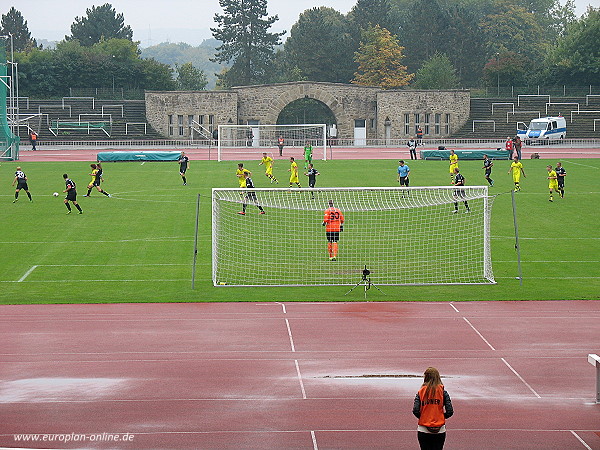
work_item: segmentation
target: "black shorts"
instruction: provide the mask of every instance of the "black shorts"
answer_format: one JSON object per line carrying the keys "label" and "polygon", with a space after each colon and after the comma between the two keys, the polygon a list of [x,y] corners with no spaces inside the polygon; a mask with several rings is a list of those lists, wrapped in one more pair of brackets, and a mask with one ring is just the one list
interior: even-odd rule
{"label": "black shorts", "polygon": [[399,184],[400,182],[400,186],[404,186],[408,187],[409,185],[409,178],[407,177],[400,177]]}
{"label": "black shorts", "polygon": [[72,189],[68,191],[66,196],[66,200],[73,201],[73,202],[76,201],[77,194],[76,190]]}
{"label": "black shorts", "polygon": [[27,191],[28,189],[28,187],[27,182],[23,181],[24,182],[19,181],[17,184],[16,190],[20,190],[22,189]]}
{"label": "black shorts", "polygon": [[100,186],[101,181],[97,179],[92,183],[92,187],[93,186],[97,187]]}
{"label": "black shorts", "polygon": [[339,240],[339,238],[340,232],[328,231],[326,233],[327,241],[330,242],[338,242]]}
{"label": "black shorts", "polygon": [[246,200],[251,201],[255,203],[257,203],[257,199],[256,194],[255,192],[247,192],[245,196]]}
{"label": "black shorts", "polygon": [[563,187],[564,189],[564,177],[557,177],[557,181],[558,187],[562,189]]}
{"label": "black shorts", "polygon": [[309,181],[308,186],[310,188],[314,188],[316,183],[316,181]]}
{"label": "black shorts", "polygon": [[486,169],[485,171],[485,175],[487,178],[490,174],[491,176],[491,172],[492,170],[490,169]]}
{"label": "black shorts", "polygon": [[454,192],[454,197],[457,199],[463,199],[466,197],[466,193],[465,190],[461,189],[456,189]]}
{"label": "black shorts", "polygon": [[186,167],[180,167],[180,172],[181,174],[185,174],[187,169],[187,165]]}

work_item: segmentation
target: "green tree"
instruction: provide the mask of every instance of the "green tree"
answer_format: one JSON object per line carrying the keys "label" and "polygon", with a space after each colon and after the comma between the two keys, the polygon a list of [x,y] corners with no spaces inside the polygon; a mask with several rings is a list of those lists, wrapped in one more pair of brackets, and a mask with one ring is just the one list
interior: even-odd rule
{"label": "green tree", "polygon": [[[0,35],[12,35],[13,51],[27,51],[31,50],[37,46],[36,40],[32,38],[28,28],[27,21],[24,20],[21,12],[12,7],[7,13],[2,15],[0,25]],[[6,49],[10,51],[10,47]]]}
{"label": "green tree", "polygon": [[483,79],[486,86],[508,85],[517,86],[526,84],[529,70],[527,61],[520,55],[514,52],[503,51],[488,61],[483,68]]}
{"label": "green tree", "polygon": [[108,2],[103,5],[98,7],[94,6],[90,9],[86,10],[87,17],[76,17],[74,22],[71,26],[71,36],[65,36],[65,40],[73,40],[77,39],[83,46],[90,46],[103,40],[116,39],[123,39],[132,40],[133,32],[130,26],[124,24],[124,17],[122,13],[117,14],[116,10]]}
{"label": "green tree", "polygon": [[549,84],[597,85],[600,78],[600,33],[600,8],[590,8],[580,19],[568,26],[564,37],[559,38],[557,45],[549,51],[544,65],[543,80]]}
{"label": "green tree", "polygon": [[392,89],[401,87],[407,85],[414,76],[414,74],[408,74],[406,66],[402,65],[403,53],[404,47],[400,46],[396,37],[391,34],[388,30],[377,25],[368,29],[363,32],[363,38],[358,51],[355,55],[355,61],[359,64],[359,68],[352,83],[361,85],[374,86],[378,86],[384,89]]}
{"label": "green tree", "polygon": [[449,58],[444,54],[438,53],[424,63],[420,69],[416,73],[414,82],[412,86],[419,89],[453,89],[459,87],[459,79],[455,68]]}
{"label": "green tree", "polygon": [[177,78],[176,80],[178,90],[205,90],[208,81],[203,71],[194,67],[191,62],[180,65],[176,65]]}
{"label": "green tree", "polygon": [[298,21],[292,26],[289,37],[286,41],[284,47],[286,62],[288,67],[297,71],[299,68],[301,77],[311,81],[317,81],[347,83],[351,80],[357,67],[353,59],[355,50],[351,36],[348,31],[349,24],[344,15],[330,7],[319,7],[306,10],[299,17]]}
{"label": "green tree", "polygon": [[274,54],[274,49],[280,42],[280,37],[286,32],[276,33],[269,32],[272,24],[278,20],[278,16],[267,16],[267,0],[219,0],[220,5],[223,9],[223,14],[215,14],[214,20],[218,27],[211,29],[214,38],[223,43],[217,48],[213,62],[229,63],[233,61],[231,68],[222,74],[221,84],[226,86],[241,85],[247,85],[264,82],[268,76]]}

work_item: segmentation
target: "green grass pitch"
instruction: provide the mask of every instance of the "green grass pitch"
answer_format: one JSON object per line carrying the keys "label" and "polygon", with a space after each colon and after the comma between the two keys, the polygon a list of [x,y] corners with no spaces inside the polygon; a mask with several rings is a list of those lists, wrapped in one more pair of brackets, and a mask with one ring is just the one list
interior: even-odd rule
{"label": "green grass pitch", "polygon": [[[364,301],[362,288],[345,297],[348,287],[213,287],[211,282],[210,191],[211,187],[237,187],[236,162],[212,162],[192,161],[187,186],[182,186],[175,162],[104,163],[105,187],[115,198],[107,198],[94,190],[90,198],[83,198],[89,178],[89,162],[4,162],[0,167],[0,303],[161,302],[230,301]],[[496,161],[492,176],[496,184],[490,193],[506,193],[495,200],[492,216],[492,259],[497,285],[439,286],[385,286],[385,296],[372,288],[367,299],[374,301],[410,300],[419,301],[594,299],[600,298],[600,237],[598,223],[600,160],[567,160],[562,161],[567,171],[565,198],[548,202],[546,165],[554,160],[525,160],[524,165],[528,177],[522,180],[522,192],[516,193],[524,284],[518,280],[510,190],[512,185],[508,161]],[[318,187],[353,186],[396,186],[396,161],[387,160],[359,161],[314,161],[320,173]],[[410,161],[412,186],[448,185],[449,177],[446,161]],[[62,175],[65,171],[77,184],[80,204],[85,213],[66,215]],[[195,291],[190,288],[196,201],[197,193],[202,194],[199,250]],[[33,203],[22,191],[16,204],[11,184],[16,165],[21,165],[28,177]],[[461,161],[461,170],[470,186],[485,184],[481,161]],[[270,186],[257,161],[246,161],[257,187]],[[286,185],[288,161],[277,161],[274,172]],[[452,254],[447,254],[448,265],[455,263]],[[58,199],[51,195],[60,192]]]}

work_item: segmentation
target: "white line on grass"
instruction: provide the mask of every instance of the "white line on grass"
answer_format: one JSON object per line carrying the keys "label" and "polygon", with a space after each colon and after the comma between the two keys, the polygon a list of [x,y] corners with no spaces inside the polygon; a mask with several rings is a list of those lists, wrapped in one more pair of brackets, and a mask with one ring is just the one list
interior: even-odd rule
{"label": "white line on grass", "polygon": [[583,164],[574,162],[570,160],[562,160],[571,164],[587,167],[597,169],[599,169],[599,167]]}
{"label": "white line on grass", "polygon": [[525,384],[528,388],[537,398],[541,398],[541,396],[527,383],[511,365],[503,358],[501,358],[501,359],[508,368]]}
{"label": "white line on grass", "polygon": [[298,360],[295,360],[295,364],[298,378],[300,385],[303,399],[307,399],[307,398],[304,385],[299,366]]}
{"label": "white line on grass", "polygon": [[463,317],[463,318],[468,324],[479,336],[491,349],[495,351],[496,350],[483,336],[471,323],[466,317]]}
{"label": "white line on grass", "polygon": [[39,265],[34,265],[16,282],[23,282],[38,266]]}
{"label": "white line on grass", "polygon": [[589,446],[587,444],[575,431],[571,430],[569,430],[582,444],[586,449],[591,450],[593,449]]}
{"label": "white line on grass", "polygon": [[[92,279],[94,280],[86,279],[60,280],[49,280],[23,281],[26,283],[75,283],[106,282],[110,283],[131,282],[142,282],[146,283],[153,282],[186,282],[190,280],[186,278],[181,279],[154,279],[150,280],[146,279]],[[0,283],[16,283],[22,281],[6,280],[0,280]]]}
{"label": "white line on grass", "polygon": [[[579,260],[580,261],[574,260],[576,261],[570,260],[533,260],[531,261],[523,260],[520,262],[525,263],[600,263],[600,261],[598,260],[585,260],[587,261]],[[512,260],[501,260],[497,261],[492,261],[495,263],[513,263],[516,261]]]}
{"label": "white line on grass", "polygon": [[[168,237],[144,238],[109,240],[90,240],[56,241],[0,241],[0,244],[5,245],[42,244],[59,244],[82,243],[117,243],[138,242],[169,241],[174,240],[188,242],[194,242],[193,238],[187,238],[170,236]],[[210,237],[209,233],[208,234],[199,235],[199,237]]]}
{"label": "white line on grass", "polygon": [[293,339],[289,322],[287,318],[285,320],[287,328],[291,346],[291,351],[294,352],[295,352],[295,348]]}
{"label": "white line on grass", "polygon": [[[560,276],[561,281],[562,280],[573,279],[590,279],[594,280],[596,279],[600,279],[600,277],[584,277],[586,276],[578,277],[576,276],[572,277],[568,277]],[[548,277],[547,276],[541,277],[525,276],[524,279],[548,279]],[[518,279],[518,277],[509,277],[495,276],[496,279]]]}
{"label": "white line on grass", "polygon": [[[594,240],[600,240],[600,237],[594,237],[590,236],[586,237],[525,237],[519,236],[519,240],[550,240],[554,241],[559,240],[587,240],[585,241]],[[512,236],[491,236],[492,239],[515,239],[514,235]]]}

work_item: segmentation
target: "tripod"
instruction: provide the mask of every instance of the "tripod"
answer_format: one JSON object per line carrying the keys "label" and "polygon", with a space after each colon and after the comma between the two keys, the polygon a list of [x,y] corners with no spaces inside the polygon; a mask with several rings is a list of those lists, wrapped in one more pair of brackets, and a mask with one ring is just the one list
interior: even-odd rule
{"label": "tripod", "polygon": [[371,280],[369,276],[371,272],[365,265],[362,271],[362,276],[361,280],[348,291],[345,295],[347,295],[360,285],[363,284],[364,286],[364,294],[365,300],[367,297],[367,292],[371,287],[375,287],[378,291],[385,295],[375,284],[371,282]]}

